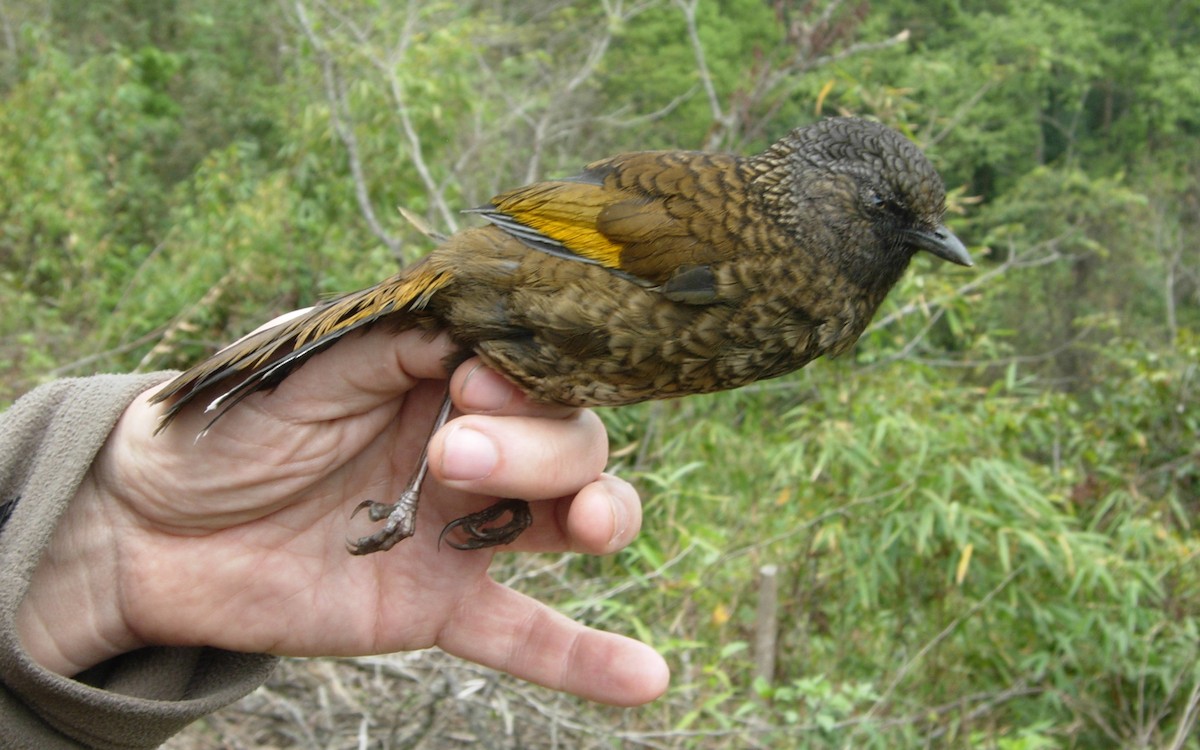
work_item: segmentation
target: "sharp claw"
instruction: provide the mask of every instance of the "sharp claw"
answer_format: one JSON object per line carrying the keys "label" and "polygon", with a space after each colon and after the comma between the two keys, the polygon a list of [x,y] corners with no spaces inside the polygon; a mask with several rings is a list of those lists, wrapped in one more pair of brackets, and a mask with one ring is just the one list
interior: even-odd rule
{"label": "sharp claw", "polygon": [[[505,499],[481,511],[459,518],[446,525],[439,536],[438,546],[453,529],[462,528],[467,538],[465,542],[446,541],[447,546],[460,550],[473,550],[512,543],[533,522],[528,503],[522,500]],[[500,526],[490,527],[486,526],[508,512],[512,517],[509,522]]]}
{"label": "sharp claw", "polygon": [[[399,542],[412,536],[414,532],[420,489],[428,470],[427,443],[420,456],[416,472],[396,503],[390,505],[369,500],[359,503],[351,513],[352,518],[364,509],[368,509],[368,516],[373,521],[387,520],[383,528],[370,536],[362,537],[355,541],[347,540],[348,551],[355,555],[364,555],[389,549]],[[431,435],[446,423],[451,412],[452,403],[447,393],[431,430]]]}
{"label": "sharp claw", "polygon": [[370,545],[371,537],[363,537],[355,540],[346,539],[346,547],[348,552],[353,555],[359,556],[374,553],[377,549]]}
{"label": "sharp claw", "polygon": [[406,533],[397,529],[387,527],[372,535],[359,538],[355,541],[347,540],[347,549],[351,554],[360,556],[389,550],[396,544],[412,535],[411,530]]}
{"label": "sharp claw", "polygon": [[399,542],[412,536],[415,530],[415,517],[418,498],[416,492],[405,492],[397,503],[385,504],[370,500],[364,501],[357,506],[351,514],[351,518],[366,507],[371,521],[388,520],[383,528],[369,536],[362,537],[355,541],[347,541],[348,552],[355,555],[364,555],[388,550]]}

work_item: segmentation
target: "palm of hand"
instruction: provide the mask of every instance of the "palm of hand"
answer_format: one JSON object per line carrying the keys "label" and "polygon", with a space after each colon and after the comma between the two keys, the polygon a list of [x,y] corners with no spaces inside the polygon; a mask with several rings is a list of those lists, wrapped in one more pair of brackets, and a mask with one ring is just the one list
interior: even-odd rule
{"label": "palm of hand", "polygon": [[[213,632],[197,632],[197,641],[241,651],[267,651],[294,655],[351,654],[434,646],[441,626],[475,589],[492,582],[485,576],[491,554],[462,554],[436,550],[437,533],[456,511],[443,509],[469,507],[471,496],[427,483],[427,504],[416,536],[390,554],[362,560],[348,555],[337,539],[350,533],[349,512],[360,498],[397,496],[413,467],[406,464],[422,446],[442,389],[439,383],[424,383],[408,393],[366,411],[316,423],[290,424],[273,418],[260,409],[238,409],[227,416],[196,444],[203,449],[203,460],[188,461],[198,450],[155,452],[155,441],[166,439],[190,442],[195,432],[181,429],[147,440],[141,455],[169,466],[144,466],[145,474],[170,479],[171,487],[151,483],[126,501],[143,520],[135,553],[154,557],[154,568],[172,570],[167,586],[188,580],[227,589],[226,596],[202,599],[224,602],[192,623],[213,622]],[[164,629],[177,632],[177,613],[165,613]],[[141,635],[153,642],[156,634],[148,632]],[[152,434],[139,424],[137,434]]]}
{"label": "palm of hand", "polygon": [[[666,664],[649,647],[624,637],[587,628],[487,577],[491,552],[436,549],[443,523],[490,504],[499,494],[546,501],[516,548],[547,551],[573,549],[602,555],[630,542],[641,521],[635,492],[620,480],[599,474],[608,455],[603,427],[591,412],[531,404],[496,375],[467,363],[456,371],[449,387],[457,403],[472,401],[471,392],[503,396],[497,408],[453,421],[430,443],[431,472],[441,481],[426,482],[416,535],[385,554],[353,557],[337,541],[358,531],[346,519],[361,499],[394,497],[408,479],[446,384],[442,364],[449,345],[445,340],[374,332],[339,344],[336,357],[318,358],[272,393],[256,395],[195,440],[207,417],[190,412],[163,434],[151,436],[159,411],[144,394],[126,413],[96,464],[97,483],[108,486],[109,512],[130,530],[120,538],[118,583],[124,620],[139,644],[208,645],[234,650],[292,655],[354,655],[439,646],[449,652],[541,684],[605,702],[631,706],[657,697],[666,687]],[[488,434],[500,448],[498,460],[485,473],[457,479],[448,434],[460,429]]]}

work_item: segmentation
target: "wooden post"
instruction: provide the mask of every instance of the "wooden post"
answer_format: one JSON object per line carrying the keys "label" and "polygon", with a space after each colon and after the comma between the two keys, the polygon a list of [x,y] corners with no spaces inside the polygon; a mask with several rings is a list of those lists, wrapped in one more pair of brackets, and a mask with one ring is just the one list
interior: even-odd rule
{"label": "wooden post", "polygon": [[778,626],[778,565],[768,564],[760,567],[760,584],[756,623],[755,646],[755,676],[763,678],[769,684],[773,684],[774,680]]}

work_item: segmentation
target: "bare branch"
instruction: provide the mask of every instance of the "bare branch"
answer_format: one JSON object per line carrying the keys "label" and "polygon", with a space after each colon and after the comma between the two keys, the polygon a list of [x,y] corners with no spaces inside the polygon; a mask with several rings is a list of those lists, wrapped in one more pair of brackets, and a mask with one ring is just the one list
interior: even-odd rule
{"label": "bare branch", "polygon": [[[160,326],[147,332],[136,338],[123,342],[116,346],[75,360],[61,365],[49,371],[48,376],[52,378],[61,378],[71,373],[81,371],[97,362],[132,351],[147,343],[154,341],[166,332],[173,330],[165,326]],[[149,353],[133,370],[142,371],[150,359]],[[166,352],[166,348],[160,350],[157,345],[151,353],[156,354]]]}
{"label": "bare branch", "polygon": [[[457,213],[450,208],[445,199],[444,188],[437,183],[425,159],[422,141],[412,121],[403,85],[396,71],[413,38],[419,16],[419,8],[413,0],[408,1],[404,23],[397,41],[386,57],[376,53],[369,33],[358,23],[323,0],[318,0],[321,10],[337,20],[344,28],[348,29],[358,43],[358,50],[381,74],[386,82],[401,129],[408,144],[412,163],[432,205],[439,215],[440,220],[451,233],[458,228]],[[301,5],[301,0],[295,0],[297,5]]]}
{"label": "bare branch", "polygon": [[883,366],[908,357],[916,347],[928,334],[944,315],[946,307],[938,307],[929,317],[922,329],[912,336],[900,350],[888,356],[873,362],[863,369],[868,370]]}
{"label": "bare branch", "polygon": [[693,87],[674,98],[665,105],[657,110],[627,117],[622,115],[627,109],[620,110],[606,115],[600,115],[594,118],[594,121],[599,122],[619,128],[626,128],[635,127],[664,118],[695,94],[696,89]]}
{"label": "bare branch", "polygon": [[562,96],[550,100],[560,105],[547,107],[533,125],[533,146],[527,166],[524,182],[533,182],[540,175],[543,150],[553,117],[559,110],[563,103],[592,77],[610,46],[613,37],[611,19],[614,12],[619,13],[620,5],[614,7],[606,3],[606,17],[610,22],[606,24],[605,31],[594,40],[578,70],[573,74],[563,87]]}
{"label": "bare branch", "polygon": [[683,12],[688,37],[695,59],[699,78],[708,100],[715,127],[706,138],[705,149],[713,149],[722,141],[732,127],[732,119],[723,110],[714,82],[707,64],[705,52],[699,34],[696,19],[696,10],[699,0],[674,0],[674,4]]}
{"label": "bare branch", "polygon": [[[159,357],[171,351],[178,338],[191,327],[188,321],[194,311],[214,307],[240,270],[236,266],[232,266],[225,273],[199,300],[182,310],[161,332],[158,342],[147,352],[135,368],[136,371],[142,371]],[[142,337],[139,341],[156,337],[149,335]],[[82,364],[77,362],[71,366]]]}
{"label": "bare branch", "polygon": [[11,56],[11,60],[15,71],[18,55],[18,50],[16,38],[12,22],[7,13],[4,3],[0,3],[0,27],[7,53]]}
{"label": "bare branch", "polygon": [[313,46],[321,66],[326,98],[329,104],[331,124],[346,150],[358,206],[372,233],[385,244],[396,259],[401,257],[402,242],[385,230],[375,213],[362,164],[358,142],[352,126],[347,122],[350,118],[349,107],[345,95],[345,86],[338,67],[331,53],[312,25],[306,8],[302,0],[293,0],[294,16],[305,36]]}
{"label": "bare branch", "polygon": [[763,126],[789,99],[789,93],[795,90],[803,76],[819,68],[837,63],[848,58],[892,47],[907,41],[911,35],[906,29],[882,41],[850,43],[826,54],[819,54],[843,42],[857,28],[859,19],[852,17],[849,22],[839,25],[835,19],[844,4],[843,0],[831,0],[817,10],[814,2],[805,7],[806,21],[791,21],[780,17],[791,51],[786,60],[776,62],[766,59],[755,69],[749,89],[732,92],[729,101],[723,104],[718,93],[698,30],[696,16],[698,0],[673,0],[673,4],[682,12],[688,37],[696,62],[698,78],[707,98],[713,119],[713,126],[705,140],[704,149],[736,145],[734,141],[760,136]]}
{"label": "bare branch", "polygon": [[842,5],[842,0],[830,0],[823,10],[817,21],[817,26],[826,26],[833,17],[837,10]]}
{"label": "bare branch", "polygon": [[862,718],[864,726],[888,703],[892,695],[914,666],[952,634],[962,623],[968,620],[984,608],[1015,579],[1017,575],[1023,571],[1025,566],[1021,565],[1014,569],[981,599],[952,621],[940,632],[902,665],[881,695]]}
{"label": "bare branch", "polygon": [[910,33],[907,29],[899,32],[890,38],[877,42],[863,42],[854,44],[842,49],[836,53],[815,58],[804,69],[811,70],[829,65],[860,54],[877,51],[889,48],[905,42],[910,38]]}
{"label": "bare branch", "polygon": [[[1032,354],[1025,354],[981,360],[934,358],[914,357],[913,361],[926,365],[953,368],[1003,367],[1013,364],[1034,364],[1055,359],[1064,352],[1074,347],[1089,336],[1095,327],[1085,327],[1066,341],[1050,349]],[[893,357],[887,360],[892,361]]]}
{"label": "bare branch", "polygon": [[[944,304],[948,300],[960,298],[986,285],[994,278],[1014,269],[1038,267],[1066,259],[1070,257],[1058,251],[1056,246],[1075,232],[1072,230],[1066,234],[1047,240],[1029,248],[1025,253],[1017,254],[1010,245],[1008,257],[1003,263],[949,292],[932,300],[916,300],[876,320],[866,329],[867,334],[889,325],[915,312]],[[1035,254],[1035,250],[1045,250],[1041,255]]]}
{"label": "bare branch", "polygon": [[1183,750],[1187,743],[1189,737],[1193,737],[1193,731],[1200,716],[1200,679],[1193,683],[1183,714],[1178,723],[1176,731],[1169,750]]}
{"label": "bare branch", "polygon": [[[993,89],[998,85],[998,79],[992,78],[979,87],[972,96],[958,106],[955,111],[939,131],[923,141],[926,148],[934,147],[947,137],[976,105]],[[933,129],[932,116],[927,129]]]}
{"label": "bare branch", "polygon": [[425,159],[423,144],[420,135],[413,124],[404,87],[397,73],[397,69],[413,38],[419,15],[418,4],[413,0],[409,0],[406,10],[405,22],[396,45],[386,58],[374,53],[368,35],[361,27],[347,20],[347,25],[359,41],[361,50],[381,74],[386,82],[400,126],[409,147],[411,161],[431,202],[445,227],[452,233],[458,229],[457,213],[451,209],[446,201],[444,188],[437,183]]}
{"label": "bare branch", "polygon": [[451,210],[445,199],[444,190],[434,178],[425,160],[422,141],[413,124],[402,85],[392,65],[381,69],[388,82],[396,113],[400,120],[402,130],[409,145],[412,162],[430,198],[442,221],[451,233],[458,230],[457,214]]}

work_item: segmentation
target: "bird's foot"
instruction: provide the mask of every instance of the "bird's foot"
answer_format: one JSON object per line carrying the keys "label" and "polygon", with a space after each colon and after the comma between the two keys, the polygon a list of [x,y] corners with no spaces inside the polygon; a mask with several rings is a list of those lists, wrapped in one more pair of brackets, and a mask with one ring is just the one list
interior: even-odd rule
{"label": "bird's foot", "polygon": [[359,504],[351,514],[351,518],[364,509],[367,509],[369,518],[373,521],[387,520],[383,528],[371,535],[347,543],[348,550],[355,555],[364,555],[387,550],[399,542],[412,536],[415,530],[415,520],[419,494],[414,490],[406,490],[395,504],[388,504],[367,500]]}
{"label": "bird's foot", "polygon": [[[439,537],[439,545],[455,528],[461,528],[467,537],[466,542],[445,541],[450,546],[459,550],[472,550],[512,543],[532,522],[532,516],[527,501],[512,499],[505,499],[481,511],[457,519],[447,524],[443,529]],[[507,513],[511,514],[511,520],[500,526],[486,526]]]}

